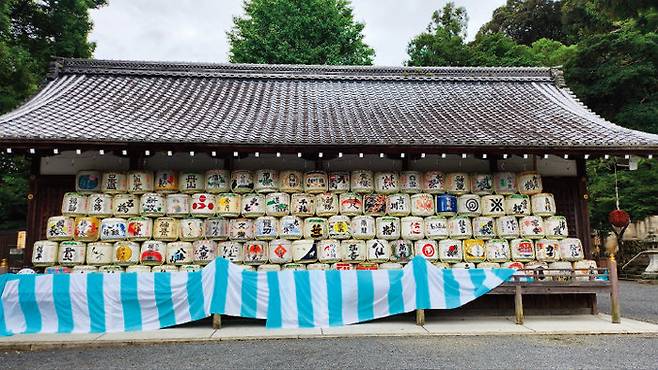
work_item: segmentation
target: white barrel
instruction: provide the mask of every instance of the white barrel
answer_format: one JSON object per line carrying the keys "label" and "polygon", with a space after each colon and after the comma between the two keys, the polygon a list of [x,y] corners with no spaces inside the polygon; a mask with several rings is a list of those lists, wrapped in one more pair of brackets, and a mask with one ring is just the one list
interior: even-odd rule
{"label": "white barrel", "polygon": [[183,193],[187,193],[191,194],[205,191],[206,184],[204,174],[196,173],[181,173],[179,179],[179,191]]}
{"label": "white barrel", "polygon": [[481,269],[495,269],[500,268],[500,263],[494,262],[481,262],[476,265],[476,268]]}
{"label": "white barrel", "polygon": [[457,199],[457,214],[465,216],[475,217],[481,215],[482,211],[480,196],[473,194],[462,194]]}
{"label": "white barrel", "polygon": [[390,194],[387,196],[386,211],[389,216],[395,216],[399,217],[408,216],[411,212],[411,202],[409,194],[397,193],[399,194]]}
{"label": "white barrel", "polygon": [[486,261],[486,252],[485,248],[484,241],[480,239],[467,239],[463,241],[464,261],[467,262],[478,263]]}
{"label": "white barrel", "polygon": [[446,239],[449,235],[447,218],[440,216],[431,216],[424,219],[424,229],[425,237],[429,239]]}
{"label": "white barrel", "polygon": [[260,194],[254,193],[248,193],[242,195],[241,204],[241,215],[244,217],[253,218],[266,215],[265,196]]}
{"label": "white barrel", "polygon": [[304,239],[300,240],[296,240],[292,242],[292,247],[293,261],[299,263],[305,263],[303,264],[313,263],[317,261],[317,241],[308,239]]}
{"label": "white barrel", "polygon": [[519,217],[528,216],[531,214],[531,206],[530,199],[528,195],[522,194],[514,194],[508,195],[505,199],[505,208],[506,214]]}
{"label": "white barrel", "polygon": [[133,217],[128,219],[127,224],[127,239],[133,241],[143,241],[151,239],[153,235],[153,220],[149,218],[143,217]]}
{"label": "white barrel", "polygon": [[69,240],[73,238],[74,230],[74,219],[70,217],[62,216],[54,216],[48,218],[47,225],[46,235],[48,240],[59,241],[65,240]]}
{"label": "white barrel", "polygon": [[106,172],[102,174],[101,185],[100,191],[106,193],[111,194],[124,193],[128,191],[127,184],[127,177],[125,173],[117,172]]}
{"label": "white barrel", "polygon": [[522,238],[537,239],[544,238],[545,234],[543,221],[541,217],[535,216],[527,216],[523,217],[519,220],[520,232]]}
{"label": "white barrel", "polygon": [[365,215],[374,216],[382,216],[386,214],[386,209],[387,195],[382,194],[371,193],[373,194],[363,194],[364,213]]}
{"label": "white barrel", "polygon": [[328,220],[328,237],[332,239],[339,239],[339,240],[351,238],[350,227],[351,222],[349,216],[339,215],[331,216]]}
{"label": "white barrel", "polygon": [[357,240],[352,239],[341,241],[340,248],[340,253],[343,261],[352,263],[365,261],[367,257],[366,242],[363,240]]}
{"label": "white barrel", "polygon": [[400,219],[401,235],[402,239],[415,240],[419,240],[425,238],[424,229],[424,222],[423,218],[415,216],[408,216]]}
{"label": "white barrel", "polygon": [[88,215],[93,216],[102,217],[100,218],[112,216],[113,213],[112,206],[112,196],[108,194],[100,193],[95,193],[89,195],[87,199],[87,211]]}
{"label": "white barrel", "polygon": [[112,241],[110,242],[125,240],[127,237],[127,223],[126,219],[120,218],[106,218],[101,221],[100,228],[100,240],[103,241]]}
{"label": "white barrel", "polygon": [[171,217],[188,217],[190,213],[191,203],[191,196],[187,194],[178,194],[170,194],[166,196],[166,214]]}
{"label": "white barrel", "polygon": [[413,241],[409,240],[399,239],[398,240],[390,241],[389,245],[391,252],[390,260],[396,262],[402,262],[406,263],[412,259],[414,255],[413,245]]}
{"label": "white barrel", "polygon": [[436,262],[438,259],[438,244],[436,240],[422,239],[424,240],[418,240],[414,242],[414,250],[416,255],[421,256],[431,262]]}
{"label": "white barrel", "polygon": [[306,270],[306,265],[297,263],[289,263],[283,265],[282,268],[283,271],[301,271]]}
{"label": "white barrel", "polygon": [[461,240],[449,239],[445,239],[438,242],[438,256],[440,260],[445,263],[455,263],[463,261],[463,248]]}
{"label": "white barrel", "polygon": [[196,218],[184,218],[179,221],[180,232],[179,233],[179,237],[181,241],[193,241],[202,238],[204,234],[203,225],[203,220]]}
{"label": "white barrel", "polygon": [[131,266],[127,266],[125,272],[130,273],[132,272],[137,273],[146,273],[151,272],[151,268],[150,266],[140,265],[129,265]]}
{"label": "white barrel", "polygon": [[590,280],[590,276],[595,274],[597,271],[597,265],[596,261],[592,260],[582,260],[580,261],[573,262],[573,269],[577,271],[573,272],[576,276],[576,280],[583,281]]}
{"label": "white barrel", "polygon": [[432,264],[438,269],[448,269],[450,268],[450,264],[449,263],[441,262],[436,262]]}
{"label": "white barrel", "polygon": [[115,194],[112,200],[112,207],[113,215],[117,217],[133,217],[139,215],[139,211],[140,199],[137,195],[131,194]]}
{"label": "white barrel", "polygon": [[496,237],[496,235],[494,219],[490,217],[483,216],[479,217],[472,218],[472,224],[473,234],[474,238],[486,240],[491,239]]}
{"label": "white barrel", "polygon": [[353,270],[355,269],[353,264],[344,262],[340,262],[332,264],[331,269],[336,270],[342,271]]}
{"label": "white barrel", "polygon": [[512,172],[498,172],[494,174],[493,190],[497,194],[504,195],[508,195],[516,193],[517,189],[516,178],[516,174]]}
{"label": "white barrel", "polygon": [[540,239],[535,242],[536,259],[540,261],[549,262],[554,262],[560,260],[560,246],[559,241],[555,240],[547,239]]}
{"label": "white barrel", "polygon": [[255,219],[254,224],[254,235],[256,239],[261,240],[270,240],[274,239],[278,237],[278,221],[275,217],[269,216],[263,216]]}
{"label": "white barrel", "polygon": [[237,193],[249,193],[254,191],[254,177],[252,171],[242,170],[236,170],[231,172],[231,180],[230,187],[232,192]]}
{"label": "white barrel", "polygon": [[[553,262],[548,263],[547,269],[557,270],[555,271],[546,271],[546,275],[552,277],[552,280],[559,281],[567,281],[571,279],[573,267],[571,262],[563,261],[553,261]],[[546,263],[546,261],[539,261],[543,263]]]}
{"label": "white barrel", "polygon": [[207,170],[204,177],[205,183],[204,190],[209,193],[215,194],[229,192],[230,190],[230,174],[228,170],[216,169]]}
{"label": "white barrel", "polygon": [[92,243],[88,243],[87,248],[85,260],[86,260],[86,264],[91,265],[97,266],[104,265],[112,263],[113,257],[113,246],[111,243],[103,242],[96,242]]}
{"label": "white barrel", "polygon": [[[560,241],[560,258],[565,261],[576,262],[584,259],[584,251],[580,239],[576,238],[566,238],[561,240]],[[61,244],[60,247],[61,250]]]}
{"label": "white barrel", "polygon": [[529,195],[537,194],[542,192],[543,188],[541,176],[536,172],[528,171],[530,172],[523,172],[518,174],[517,179],[517,185],[519,193]]}
{"label": "white barrel", "polygon": [[304,182],[303,180],[304,188],[304,192],[315,194],[326,192],[328,189],[328,178],[326,172],[320,171],[312,171],[304,173]]}
{"label": "white barrel", "polygon": [[97,272],[98,270],[99,269],[95,266],[83,265],[75,265],[77,266],[73,266],[71,273],[80,273],[85,274],[83,273]]}
{"label": "white barrel", "polygon": [[448,173],[446,176],[446,188],[447,192],[451,194],[458,195],[465,194],[470,192],[470,176],[466,173]]}
{"label": "white barrel", "polygon": [[317,245],[318,260],[322,263],[335,263],[341,261],[341,254],[340,241],[335,239],[326,239],[318,242]]}
{"label": "white barrel", "polygon": [[154,183],[154,191],[160,193],[168,194],[169,193],[174,193],[178,191],[178,172],[171,170],[160,170],[155,172]]}
{"label": "white barrel", "polygon": [[229,220],[229,236],[230,240],[235,241],[245,242],[249,240],[254,239],[254,231],[253,220],[245,218],[238,218]]}
{"label": "white barrel", "polygon": [[436,196],[435,207],[436,205],[436,214],[442,216],[454,216],[457,212],[457,199],[454,195],[446,194],[441,194]]}
{"label": "white barrel", "polygon": [[492,194],[493,190],[493,175],[489,174],[478,173],[470,176],[471,184],[471,193],[479,195],[487,195]]}
{"label": "white barrel", "polygon": [[501,268],[509,268],[518,270],[524,268],[524,264],[520,262],[516,261],[509,261],[507,262],[501,263]]}
{"label": "white barrel", "polygon": [[141,264],[153,266],[157,265],[161,265],[166,262],[167,250],[167,244],[162,241],[149,240],[142,243],[140,250],[140,255],[139,260]]}
{"label": "white barrel", "polygon": [[204,221],[204,230],[206,239],[215,240],[227,240],[229,237],[229,220],[224,218],[218,217],[212,218],[206,218]]}
{"label": "white barrel", "polygon": [[350,172],[340,171],[338,172],[330,172],[328,175],[328,192],[342,193],[350,191]]}
{"label": "white barrel", "polygon": [[190,214],[195,217],[210,217],[216,214],[217,208],[216,197],[214,194],[206,193],[196,193],[192,194]]}
{"label": "white barrel", "polygon": [[168,264],[180,266],[180,265],[191,264],[193,261],[193,247],[192,243],[183,241],[177,242],[171,242],[167,244],[167,258],[166,263]]}
{"label": "white barrel", "polygon": [[291,195],[290,211],[292,215],[302,217],[309,217],[314,215],[316,210],[315,205],[315,196],[311,194],[303,193],[295,193]]}
{"label": "white barrel", "polygon": [[424,192],[431,194],[441,194],[446,192],[445,179],[445,173],[438,171],[429,171],[424,173],[423,177],[422,188]]}
{"label": "white barrel", "polygon": [[270,242],[269,247],[269,262],[276,264],[281,264],[288,263],[292,262],[292,242],[288,240],[284,239],[275,239]]}
{"label": "white barrel", "polygon": [[401,171],[399,177],[400,192],[413,194],[414,193],[420,193],[422,190],[422,186],[423,176],[420,172],[416,171]]}
{"label": "white barrel", "polygon": [[350,181],[350,188],[352,192],[361,193],[370,193],[374,192],[374,176],[372,171],[366,170],[355,170],[351,172]]}
{"label": "white barrel", "polygon": [[216,196],[216,215],[224,217],[238,217],[241,212],[241,198],[239,194],[229,193],[221,193]]}
{"label": "white barrel", "polygon": [[377,172],[374,176],[375,192],[385,194],[390,194],[399,192],[399,175],[395,172]]}
{"label": "white barrel", "polygon": [[166,211],[166,205],[165,196],[161,194],[155,193],[146,193],[141,195],[140,202],[140,209],[139,211],[142,216],[153,217],[157,217],[164,216]]}
{"label": "white barrel", "polygon": [[339,214],[339,196],[335,193],[324,192],[316,195],[315,202],[316,216],[327,217]]}
{"label": "white barrel", "polygon": [[363,200],[361,195],[356,193],[350,192],[341,193],[339,197],[339,208],[340,214],[348,216],[354,216],[363,214]]}
{"label": "white barrel", "polygon": [[[103,265],[105,266],[99,266],[98,269],[99,273],[110,274],[120,273],[124,272],[124,268],[120,266],[116,265]],[[152,271],[155,272],[157,271]]]}
{"label": "white barrel", "polygon": [[522,262],[529,262],[535,259],[535,253],[534,244],[532,240],[528,239],[513,239],[510,243],[511,254],[512,260]]}
{"label": "white barrel", "polygon": [[545,234],[547,238],[552,239],[560,239],[564,238],[568,236],[568,230],[566,218],[563,216],[552,216],[544,219],[544,224]]}
{"label": "white barrel", "polygon": [[258,193],[268,193],[275,192],[279,191],[279,175],[278,171],[269,169],[262,169],[255,172],[254,191]]}
{"label": "white barrel", "polygon": [[153,233],[153,237],[155,240],[168,241],[175,241],[179,236],[179,222],[177,219],[169,217],[161,217],[154,220]]}
{"label": "white barrel", "polygon": [[74,220],[74,232],[73,239],[77,241],[88,242],[93,242],[98,240],[100,236],[100,219],[93,216],[89,217],[85,216],[86,217],[76,217]]}
{"label": "white barrel", "polygon": [[304,220],[303,235],[305,239],[314,240],[326,239],[328,236],[328,230],[327,219],[319,217],[309,217]]}
{"label": "white barrel", "polygon": [[215,259],[216,255],[217,243],[211,240],[197,240],[193,242],[193,260],[195,264],[205,265],[211,262]]}
{"label": "white barrel", "polygon": [[217,256],[223,258],[227,260],[235,263],[243,261],[243,247],[242,243],[231,241],[224,241],[218,243],[217,250],[216,252]]}
{"label": "white barrel", "polygon": [[292,193],[303,192],[303,175],[301,171],[293,171],[290,170],[286,171],[281,171],[279,175],[280,187],[280,192]]}
{"label": "white barrel", "polygon": [[389,241],[381,239],[372,239],[366,241],[367,259],[370,262],[385,262],[390,260],[391,255],[391,251]]}
{"label": "white barrel", "polygon": [[375,237],[376,233],[376,222],[374,218],[370,216],[356,216],[352,218],[350,232],[353,238],[362,240],[365,239],[371,239]]}
{"label": "white barrel", "polygon": [[87,196],[81,193],[73,192],[66,192],[63,197],[61,211],[62,215],[67,216],[83,216],[88,213]]}
{"label": "white barrel", "polygon": [[556,209],[555,201],[553,194],[549,193],[540,193],[532,195],[531,199],[532,209],[532,213],[537,216],[547,217],[555,215]]}
{"label": "white barrel", "polygon": [[127,192],[134,194],[142,194],[154,191],[154,176],[152,172],[148,171],[130,171],[127,176]]}
{"label": "white barrel", "polygon": [[41,267],[53,266],[57,262],[58,252],[58,243],[54,241],[45,240],[41,240],[35,242],[33,246],[32,255],[31,261],[34,266]]}
{"label": "white barrel", "polygon": [[487,261],[492,262],[500,263],[509,261],[511,258],[511,254],[509,244],[507,240],[503,239],[492,239],[485,242],[485,253]]}
{"label": "white barrel", "polygon": [[404,266],[400,263],[394,262],[385,262],[387,263],[382,263],[379,265],[379,269],[384,270],[391,270],[402,269],[403,267]]}
{"label": "white barrel", "polygon": [[112,263],[117,265],[124,266],[132,265],[137,264],[139,260],[140,250],[140,246],[138,243],[129,241],[119,241],[114,243],[113,248],[113,258]]}
{"label": "white barrel", "polygon": [[424,217],[431,216],[435,214],[434,201],[434,196],[428,193],[417,193],[410,196],[411,204],[411,215]]}
{"label": "white barrel", "polygon": [[457,239],[467,239],[473,236],[472,224],[470,218],[462,216],[456,216],[448,219],[448,229],[450,238]]}
{"label": "white barrel", "polygon": [[277,271],[281,271],[281,266],[277,264],[265,264],[257,266],[257,270],[259,272],[264,272]]}
{"label": "white barrel", "polygon": [[285,216],[279,219],[279,237],[283,239],[293,240],[302,238],[303,234],[303,223],[302,219],[296,216]]}
{"label": "white barrel", "polygon": [[290,208],[290,195],[287,193],[276,192],[278,193],[268,193],[266,196],[266,214],[269,216],[281,217],[289,214]]}
{"label": "white barrel", "polygon": [[500,217],[505,215],[505,197],[502,195],[486,195],[481,198],[482,215],[485,216],[496,217]]}
{"label": "white barrel", "polygon": [[496,232],[499,237],[506,239],[511,239],[518,238],[520,235],[518,220],[515,216],[503,216],[496,219]]}
{"label": "white barrel", "polygon": [[381,217],[376,217],[376,235],[378,239],[393,240],[400,239],[401,235],[400,219],[398,217],[385,216]]}
{"label": "white barrel", "polygon": [[101,173],[98,171],[81,171],[76,174],[76,183],[75,188],[76,192],[85,193],[90,193],[99,192],[101,189]]}
{"label": "white barrel", "polygon": [[161,265],[157,266],[152,266],[150,271],[154,273],[159,272],[176,272],[180,271],[178,267],[179,266],[171,265]]}

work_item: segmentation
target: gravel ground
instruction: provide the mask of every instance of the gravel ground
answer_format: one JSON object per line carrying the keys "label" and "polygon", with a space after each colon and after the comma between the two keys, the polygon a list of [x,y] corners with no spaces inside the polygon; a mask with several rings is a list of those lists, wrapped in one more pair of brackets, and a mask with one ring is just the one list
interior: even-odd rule
{"label": "gravel ground", "polygon": [[[654,283],[639,283],[631,281],[620,281],[621,311],[622,318],[625,317],[651,322],[658,324],[658,284]],[[598,301],[600,312],[610,313],[610,304],[609,295],[605,294],[598,294]]]}

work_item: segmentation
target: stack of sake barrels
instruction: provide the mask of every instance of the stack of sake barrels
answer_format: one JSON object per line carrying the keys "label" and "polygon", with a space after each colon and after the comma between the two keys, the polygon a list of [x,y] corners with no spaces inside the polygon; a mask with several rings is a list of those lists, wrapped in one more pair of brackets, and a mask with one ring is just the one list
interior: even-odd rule
{"label": "stack of sake barrels", "polygon": [[163,170],[154,173],[149,171],[113,172],[82,171],[76,177],[76,192],[66,193],[62,205],[62,215],[48,219],[46,240],[35,242],[32,263],[49,271],[196,271],[219,255],[251,270],[310,269],[385,269],[400,268],[417,254],[443,268],[570,268],[596,267],[591,261],[585,261],[580,240],[568,237],[567,219],[556,214],[553,194],[543,192],[541,177],[536,172],[481,174],[404,171],[374,173],[365,169],[348,172],[212,170],[203,173],[188,173]]}

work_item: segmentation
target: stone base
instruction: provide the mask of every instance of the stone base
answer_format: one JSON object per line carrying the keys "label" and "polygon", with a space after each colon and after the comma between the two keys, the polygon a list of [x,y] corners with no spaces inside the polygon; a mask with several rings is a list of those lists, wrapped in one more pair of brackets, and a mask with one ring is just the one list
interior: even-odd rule
{"label": "stone base", "polygon": [[658,280],[658,272],[644,272],[642,273],[642,277],[643,279],[652,280]]}

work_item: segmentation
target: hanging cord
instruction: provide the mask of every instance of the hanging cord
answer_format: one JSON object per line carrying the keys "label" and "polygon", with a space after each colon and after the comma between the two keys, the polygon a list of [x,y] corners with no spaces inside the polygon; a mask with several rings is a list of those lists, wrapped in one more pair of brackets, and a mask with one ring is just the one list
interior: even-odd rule
{"label": "hanging cord", "polygon": [[619,194],[618,183],[617,167],[617,163],[615,159],[613,166],[614,164],[614,171],[615,187],[616,207],[617,210],[621,209],[620,208]]}

